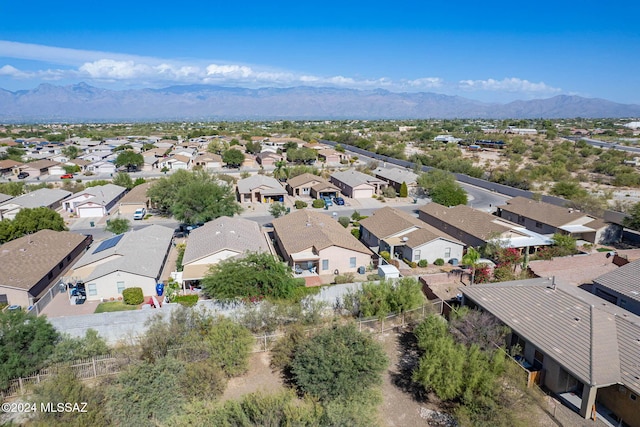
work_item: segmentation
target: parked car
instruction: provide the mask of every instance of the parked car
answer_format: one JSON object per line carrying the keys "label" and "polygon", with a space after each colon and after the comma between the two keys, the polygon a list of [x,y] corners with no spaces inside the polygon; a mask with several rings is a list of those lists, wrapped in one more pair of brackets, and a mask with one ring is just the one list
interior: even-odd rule
{"label": "parked car", "polygon": [[333,203],[330,197],[324,197],[322,198],[325,203],[325,206],[332,206],[333,204]]}
{"label": "parked car", "polygon": [[28,177],[29,175],[29,173],[25,172],[20,172],[17,177],[19,178],[17,179],[24,179]]}
{"label": "parked car", "polygon": [[143,220],[146,214],[146,209],[144,208],[140,208],[135,211],[133,217],[134,220]]}
{"label": "parked car", "polygon": [[334,196],[333,201],[336,205],[345,205],[345,202],[343,198],[341,197],[335,197]]}
{"label": "parked car", "polygon": [[73,179],[74,175],[72,174],[63,174],[62,176],[61,174],[61,179]]}

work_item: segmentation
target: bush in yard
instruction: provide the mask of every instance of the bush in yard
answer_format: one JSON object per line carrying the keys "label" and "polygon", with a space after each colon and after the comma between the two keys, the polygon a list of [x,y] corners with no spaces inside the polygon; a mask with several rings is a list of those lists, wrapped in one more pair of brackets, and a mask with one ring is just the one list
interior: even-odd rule
{"label": "bush in yard", "polygon": [[317,199],[313,201],[312,206],[315,208],[323,208],[325,207],[325,203],[324,201],[320,199]]}
{"label": "bush in yard", "polygon": [[358,228],[352,228],[350,232],[355,238],[359,240],[360,238],[360,229]]}
{"label": "bush in yard", "polygon": [[345,228],[346,228],[349,226],[350,222],[350,218],[345,216],[341,216],[338,218],[338,222]]}
{"label": "bush in yard", "polygon": [[144,300],[143,290],[139,287],[134,287],[132,288],[128,288],[124,289],[122,293],[123,299],[125,304],[130,305],[140,305]]}
{"label": "bush in yard", "polygon": [[422,259],[418,262],[418,266],[422,268],[427,267],[428,265],[428,261],[424,259]]}
{"label": "bush in yard", "polygon": [[190,307],[195,306],[199,299],[198,295],[181,295],[173,298],[172,302],[175,302],[182,305],[186,307]]}
{"label": "bush in yard", "polygon": [[390,258],[390,253],[387,251],[381,251],[379,254],[381,257],[388,261]]}
{"label": "bush in yard", "polygon": [[437,266],[443,266],[445,263],[444,259],[440,258],[439,258],[435,260],[434,263]]}
{"label": "bush in yard", "polygon": [[308,205],[307,203],[301,200],[296,200],[294,203],[296,209],[302,209],[307,207]]}
{"label": "bush in yard", "polygon": [[355,278],[355,277],[354,273],[346,273],[342,275],[336,275],[334,280],[336,284],[353,283]]}
{"label": "bush in yard", "polygon": [[295,383],[301,391],[315,397],[324,402],[345,399],[349,399],[367,392],[369,388],[381,383],[381,375],[387,365],[388,361],[381,346],[370,337],[357,331],[354,325],[346,325],[324,330],[308,340],[304,340],[296,349],[291,364],[291,369]]}

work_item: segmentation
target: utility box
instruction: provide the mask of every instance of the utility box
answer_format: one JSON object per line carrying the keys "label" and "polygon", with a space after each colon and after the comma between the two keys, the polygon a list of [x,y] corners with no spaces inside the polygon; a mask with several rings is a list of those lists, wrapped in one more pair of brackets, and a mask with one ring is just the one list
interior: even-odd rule
{"label": "utility box", "polygon": [[388,265],[380,265],[378,268],[378,275],[382,278],[388,279],[393,278],[399,278],[400,276],[400,272],[395,266],[386,264]]}

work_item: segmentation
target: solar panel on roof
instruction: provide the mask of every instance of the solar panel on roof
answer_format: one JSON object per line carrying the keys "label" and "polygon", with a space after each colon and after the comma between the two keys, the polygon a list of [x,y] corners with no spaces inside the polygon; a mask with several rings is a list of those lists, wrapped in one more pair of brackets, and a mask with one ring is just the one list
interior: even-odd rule
{"label": "solar panel on roof", "polygon": [[117,245],[118,243],[124,235],[125,234],[121,234],[106,240],[100,243],[100,245],[93,251],[93,255],[94,254],[98,253],[107,249],[109,249]]}

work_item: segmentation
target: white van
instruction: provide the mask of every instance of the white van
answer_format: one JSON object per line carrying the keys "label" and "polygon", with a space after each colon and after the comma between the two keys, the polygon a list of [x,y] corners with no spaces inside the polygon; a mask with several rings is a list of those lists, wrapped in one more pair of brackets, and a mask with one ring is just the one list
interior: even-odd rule
{"label": "white van", "polygon": [[146,214],[146,209],[144,208],[139,208],[141,209],[137,209],[134,214],[133,217],[134,220],[143,220]]}

